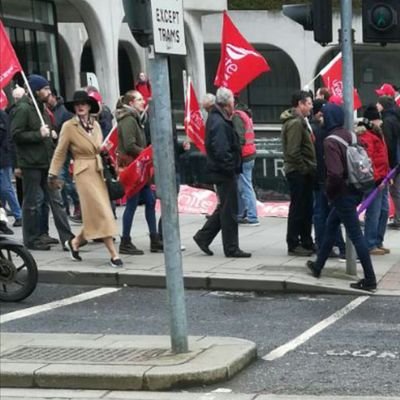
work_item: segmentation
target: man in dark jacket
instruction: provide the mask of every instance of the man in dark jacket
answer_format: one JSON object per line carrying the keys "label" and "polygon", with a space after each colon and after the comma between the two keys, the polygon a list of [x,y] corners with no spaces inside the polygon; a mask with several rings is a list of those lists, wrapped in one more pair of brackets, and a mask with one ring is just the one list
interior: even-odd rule
{"label": "man in dark jacket", "polygon": [[[382,116],[383,125],[382,128],[388,150],[389,158],[389,163],[390,169],[395,168],[400,162],[400,109],[397,107],[393,98],[389,96],[382,96],[378,98],[377,107]],[[387,226],[391,228],[400,230],[400,174],[397,174],[392,185],[389,186],[390,193],[395,207],[395,214],[393,222]]]}
{"label": "man in dark jacket", "polygon": [[286,238],[288,249],[288,255],[293,256],[310,256],[313,252],[314,246],[311,234],[312,229],[313,197],[314,178],[316,170],[316,159],[311,128],[307,119],[311,112],[313,105],[312,99],[310,93],[305,91],[296,91],[292,97],[292,108],[285,111],[281,114],[282,128],[281,134],[283,147],[284,169],[290,192],[290,200],[289,213],[287,223],[287,234]]}
{"label": "man in dark jacket", "polygon": [[46,103],[51,92],[49,82],[43,77],[39,75],[31,75],[28,79],[31,88],[35,96],[45,124],[42,125],[33,103],[29,96],[25,96],[17,103],[11,122],[11,130],[17,151],[17,163],[22,172],[24,198],[22,210],[23,214],[23,241],[28,248],[34,250],[49,250],[51,245],[40,238],[40,220],[41,206],[44,198],[48,199],[52,210],[56,227],[62,243],[73,237],[63,205],[59,189],[50,189],[47,183],[49,166],[53,155],[55,145],[53,139],[54,135],[51,128],[51,122],[48,114],[45,110],[44,104]]}
{"label": "man in dark jacket", "polygon": [[324,141],[324,147],[326,174],[325,186],[328,199],[332,206],[327,222],[322,244],[318,249],[317,257],[316,261],[308,261],[307,266],[311,271],[314,277],[319,277],[336,239],[338,226],[343,223],[351,240],[354,245],[364,271],[365,278],[355,283],[349,284],[352,288],[370,291],[376,290],[376,279],[369,252],[366,241],[361,230],[357,212],[357,207],[362,198],[362,193],[353,188],[347,184],[348,173],[346,155],[347,150],[344,144],[330,137],[330,135],[336,135],[350,144],[352,141],[351,133],[344,128],[344,112],[341,106],[328,103],[323,109],[324,124],[329,135]]}
{"label": "man in dark jacket", "polygon": [[214,255],[209,246],[221,229],[224,253],[226,257],[244,258],[252,255],[243,251],[239,247],[237,215],[238,211],[237,192],[237,176],[241,171],[241,147],[238,135],[234,130],[231,118],[234,107],[234,97],[232,91],[222,87],[216,92],[216,104],[209,113],[206,125],[206,137],[205,144],[207,155],[207,163],[206,167],[210,182],[216,185],[219,203],[216,209],[201,229],[197,232],[193,238],[202,251],[209,255]]}
{"label": "man in dark jacket", "polygon": [[15,150],[10,131],[10,123],[8,114],[4,111],[0,109],[0,198],[3,202],[7,202],[15,219],[13,227],[20,227],[22,224],[22,212],[12,182],[13,166],[13,162]]}

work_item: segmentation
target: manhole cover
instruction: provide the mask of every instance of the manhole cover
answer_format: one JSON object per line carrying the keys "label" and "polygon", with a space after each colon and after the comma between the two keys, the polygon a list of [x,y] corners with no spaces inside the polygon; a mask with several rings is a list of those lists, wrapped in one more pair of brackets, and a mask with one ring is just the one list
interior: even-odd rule
{"label": "manhole cover", "polygon": [[117,364],[136,363],[144,363],[171,354],[168,349],[159,349],[155,348],[151,349],[127,348],[91,348],[69,347],[24,346],[14,350],[3,353],[1,358],[4,360],[15,361],[55,362],[71,363],[75,362],[100,363],[104,362]]}

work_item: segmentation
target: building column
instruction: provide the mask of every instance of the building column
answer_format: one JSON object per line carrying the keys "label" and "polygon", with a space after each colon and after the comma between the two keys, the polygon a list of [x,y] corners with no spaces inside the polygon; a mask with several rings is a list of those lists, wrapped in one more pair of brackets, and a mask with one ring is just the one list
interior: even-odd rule
{"label": "building column", "polygon": [[205,68],[204,45],[202,27],[202,19],[201,14],[188,11],[184,11],[185,27],[185,32],[187,48],[187,57],[186,62],[188,73],[191,77],[198,97],[201,99],[206,92],[206,75]]}
{"label": "building column", "polygon": [[82,0],[80,7],[81,14],[88,34],[93,54],[96,74],[99,84],[99,89],[106,104],[112,109],[115,107],[119,94],[118,52],[118,44],[122,21],[124,15],[121,3],[112,2],[107,0]]}

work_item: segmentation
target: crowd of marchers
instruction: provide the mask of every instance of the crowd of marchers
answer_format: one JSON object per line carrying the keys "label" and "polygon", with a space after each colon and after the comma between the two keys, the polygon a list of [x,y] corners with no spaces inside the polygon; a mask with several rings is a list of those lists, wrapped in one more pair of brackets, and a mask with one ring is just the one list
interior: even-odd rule
{"label": "crowd of marchers", "polygon": [[[139,204],[145,204],[145,216],[149,231],[151,252],[163,252],[161,218],[157,223],[155,207],[156,197],[151,182],[126,200],[118,250],[114,242],[118,232],[114,202],[110,200],[104,177],[105,159],[101,145],[113,126],[113,114],[105,104],[97,88],[92,86],[76,91],[70,101],[64,102],[43,76],[30,74],[28,81],[38,108],[24,88],[16,87],[13,92],[14,103],[6,110],[1,110],[0,200],[14,218],[14,227],[21,227],[24,244],[31,250],[50,250],[51,246],[60,243],[75,261],[82,261],[79,249],[91,240],[103,242],[110,254],[110,265],[114,267],[124,266],[119,254],[140,255],[145,252],[136,247],[130,238],[135,212]],[[319,88],[315,95],[308,91],[298,91],[293,94],[290,108],[281,114],[284,169],[290,195],[290,201],[286,239],[289,256],[310,257],[316,253],[316,260],[306,262],[314,277],[319,277],[328,257],[346,258],[342,226],[354,245],[365,275],[364,279],[352,284],[355,289],[376,290],[376,281],[371,256],[387,254],[390,250],[383,245],[386,227],[400,229],[400,174],[394,174],[390,180],[385,179],[400,163],[400,122],[399,93],[394,85],[385,84],[377,90],[377,102],[368,106],[352,132],[345,128],[345,114],[341,98],[331,96],[327,88]],[[226,257],[243,258],[252,256],[239,247],[238,225],[253,227],[259,226],[256,197],[252,181],[256,155],[255,136],[251,110],[229,89],[222,87],[214,94],[207,94],[201,103],[206,115],[205,134],[206,164],[206,178],[217,194],[218,202],[216,209],[192,238],[206,255],[214,255],[209,245],[221,230],[223,250]],[[151,142],[147,105],[152,101],[151,86],[145,74],[141,72],[134,90],[130,90],[119,99],[114,113],[118,130],[118,161],[125,164],[132,163]],[[373,186],[362,190],[349,181],[348,149],[355,141],[363,146],[371,162],[373,171]],[[362,229],[356,207],[374,191],[374,197],[366,211]],[[52,213],[59,240],[49,236],[49,209]],[[174,128],[176,156],[190,148],[189,140],[179,146]],[[395,205],[394,221],[389,224],[389,193]],[[12,233],[12,229],[2,220],[0,228],[3,233]],[[82,224],[79,233],[72,233],[70,222]],[[179,171],[177,171],[177,186],[179,191]],[[13,173],[17,181],[14,188]]]}

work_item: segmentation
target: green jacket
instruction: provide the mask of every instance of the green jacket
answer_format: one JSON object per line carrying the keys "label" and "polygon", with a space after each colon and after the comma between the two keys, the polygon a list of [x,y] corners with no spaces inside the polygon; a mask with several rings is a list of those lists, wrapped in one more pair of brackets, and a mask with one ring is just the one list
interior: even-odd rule
{"label": "green jacket", "polygon": [[304,175],[310,174],[314,174],[316,170],[316,155],[311,133],[305,121],[304,117],[297,114],[295,109],[292,108],[283,112],[280,117],[283,124],[281,134],[283,147],[284,167],[285,174],[296,171]]}
{"label": "green jacket", "polygon": [[[14,110],[11,122],[11,130],[14,141],[16,145],[17,159],[17,167],[31,169],[48,169],[50,165],[55,147],[52,137],[43,138],[40,132],[41,123],[31,99],[27,96],[23,96],[18,102]],[[41,111],[46,124],[51,128],[51,123],[49,115],[44,110],[43,102],[37,102]]]}
{"label": "green jacket", "polygon": [[139,116],[136,110],[126,106],[116,111],[116,116],[118,127],[118,151],[122,154],[129,155],[136,158],[146,146],[146,138],[139,121]]}

